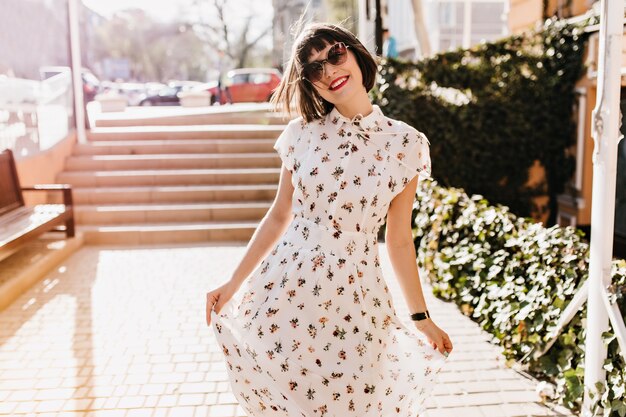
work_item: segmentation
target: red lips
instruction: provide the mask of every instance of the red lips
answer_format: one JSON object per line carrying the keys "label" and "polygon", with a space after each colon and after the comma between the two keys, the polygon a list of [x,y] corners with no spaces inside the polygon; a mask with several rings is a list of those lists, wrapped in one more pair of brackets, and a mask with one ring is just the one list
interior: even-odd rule
{"label": "red lips", "polygon": [[[349,78],[349,76],[340,76],[342,77],[338,77],[332,81],[329,85],[329,90],[334,91],[338,90],[339,89],[345,85]],[[339,82],[340,83],[334,86],[336,87],[331,87],[339,80],[340,80],[343,79],[343,81]]]}

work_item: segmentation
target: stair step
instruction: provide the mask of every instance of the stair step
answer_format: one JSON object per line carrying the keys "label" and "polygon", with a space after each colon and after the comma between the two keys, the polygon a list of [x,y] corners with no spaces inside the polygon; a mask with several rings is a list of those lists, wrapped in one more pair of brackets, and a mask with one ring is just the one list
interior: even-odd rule
{"label": "stair step", "polygon": [[272,147],[289,121],[269,111],[270,105],[235,107],[230,106],[202,109],[129,109],[122,114],[102,114],[88,134],[88,142],[74,145],[73,154],[66,159],[65,171],[58,175],[57,181],[73,185],[74,206],[78,232],[83,234],[86,244],[166,244],[219,241],[248,242],[276,196],[281,170],[280,157]]}
{"label": "stair step", "polygon": [[57,182],[70,184],[75,187],[118,186],[175,185],[224,184],[253,184],[278,182],[281,168],[234,168],[232,169],[199,169],[177,170],[140,170],[118,171],[69,171],[61,172],[57,177]]}
{"label": "stair step", "polygon": [[261,219],[266,213],[271,205],[271,201],[262,201],[240,202],[227,202],[199,203],[187,204],[164,204],[130,205],[123,204],[111,205],[79,205],[74,208],[77,224],[90,224],[111,225],[115,224],[176,223],[182,220],[194,222],[221,221],[239,221],[243,219]]}
{"label": "stair step", "polygon": [[187,202],[233,201],[238,199],[242,201],[259,200],[269,200],[274,198],[278,187],[276,183],[269,184],[209,185],[157,186],[102,187],[89,188],[85,187],[73,188],[73,197],[75,204],[117,204],[122,203],[133,204]]}
{"label": "stair step", "polygon": [[277,153],[274,151],[270,153],[205,153],[183,154],[152,154],[130,155],[90,155],[72,156],[66,159],[66,169],[72,171],[122,170],[169,169],[193,169],[216,168],[241,168],[264,167],[280,167],[281,162]]}
{"label": "stair step", "polygon": [[155,140],[105,140],[93,141],[84,144],[79,143],[74,146],[74,155],[104,155],[109,154],[113,155],[154,154],[179,154],[204,153],[241,152],[245,153],[256,152],[276,152],[273,148],[276,139],[268,138],[260,139],[205,139]]}
{"label": "stair step", "polygon": [[239,139],[244,138],[277,138],[280,133],[284,130],[285,125],[259,125],[255,124],[243,125],[233,125],[224,124],[220,125],[203,125],[181,126],[141,126],[94,128],[89,131],[87,135],[88,140],[150,140],[167,139],[171,140],[186,139],[224,139],[235,138]]}
{"label": "stair step", "polygon": [[[238,103],[233,105],[223,106],[195,107],[171,106],[160,106],[150,107],[132,106],[128,107],[122,112],[102,112],[96,102],[86,104],[97,127],[99,122],[114,122],[118,121],[147,126],[152,125],[177,125],[179,121],[193,119],[202,120],[202,118],[218,118],[218,122],[223,124],[231,123],[231,118],[252,117],[274,118],[285,117],[285,125],[288,121],[287,115],[282,114],[274,111],[274,107],[269,103]],[[198,123],[184,123],[187,124],[209,124],[202,121]]]}
{"label": "stair step", "polygon": [[106,225],[81,225],[77,228],[84,236],[85,242],[91,244],[164,244],[220,241],[245,242],[250,240],[260,221],[245,221],[233,222],[225,221],[172,223],[166,224],[144,224],[140,225],[134,224]]}
{"label": "stair step", "polygon": [[113,127],[146,126],[200,125],[217,124],[258,124],[262,125],[275,124],[280,124],[284,125],[289,121],[273,113],[265,112],[250,112],[252,113],[232,114],[217,113],[211,114],[197,114],[173,116],[155,118],[153,117],[147,118],[131,117],[112,119],[98,119],[94,122],[96,127]]}

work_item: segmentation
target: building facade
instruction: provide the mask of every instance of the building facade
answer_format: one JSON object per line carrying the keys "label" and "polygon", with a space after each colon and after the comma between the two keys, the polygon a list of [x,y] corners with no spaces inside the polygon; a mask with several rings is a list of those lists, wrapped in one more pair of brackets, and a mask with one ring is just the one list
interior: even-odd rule
{"label": "building facade", "polygon": [[[509,35],[509,24],[508,20],[509,0],[422,0],[422,6],[426,28],[432,53],[444,51],[461,47],[467,48],[484,40],[489,41]],[[412,0],[381,0],[383,19],[383,26],[388,27],[392,36],[396,39],[400,57],[413,60],[418,59],[423,55],[417,40]],[[376,16],[375,0],[359,0],[359,36],[361,40],[365,40],[369,49],[374,53],[374,20]]]}
{"label": "building facade", "polygon": [[[0,18],[0,46],[0,73],[14,77],[26,79],[37,80],[41,79],[39,68],[49,66],[70,66],[68,30],[67,0],[9,0],[3,2]],[[84,67],[90,67],[89,63],[94,62],[93,51],[90,47],[95,41],[94,28],[104,19],[100,15],[81,5],[80,12],[81,38],[81,59]]]}
{"label": "building facade", "polygon": [[3,2],[0,18],[0,46],[0,74],[5,74],[13,77],[36,80],[40,79],[39,66],[69,66],[68,29],[66,0],[14,0]]}

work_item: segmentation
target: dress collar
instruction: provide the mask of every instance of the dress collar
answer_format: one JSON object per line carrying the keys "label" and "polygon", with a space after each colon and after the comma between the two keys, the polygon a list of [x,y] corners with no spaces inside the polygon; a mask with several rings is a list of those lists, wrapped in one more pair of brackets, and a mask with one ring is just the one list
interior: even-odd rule
{"label": "dress collar", "polygon": [[372,112],[366,116],[359,114],[356,115],[351,119],[343,115],[334,107],[329,114],[329,120],[339,128],[345,123],[354,127],[360,130],[373,131],[380,131],[385,122],[385,117],[379,106],[374,104]]}

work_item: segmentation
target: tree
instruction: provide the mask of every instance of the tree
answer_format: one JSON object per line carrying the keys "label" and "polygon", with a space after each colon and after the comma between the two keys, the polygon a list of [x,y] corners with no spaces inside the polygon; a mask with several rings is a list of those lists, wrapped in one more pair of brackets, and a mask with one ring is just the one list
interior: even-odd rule
{"label": "tree", "polygon": [[143,81],[153,80],[166,81],[173,79],[187,79],[205,81],[208,66],[206,60],[206,52],[203,42],[191,31],[187,30],[186,26],[177,22],[167,23],[161,23],[153,21],[143,10],[126,10],[118,13],[99,27],[96,32],[98,41],[94,44],[96,59],[102,61],[108,58],[123,58],[129,61],[132,79]]}
{"label": "tree", "polygon": [[353,17],[358,15],[357,7],[358,7],[356,0],[324,0],[324,5],[327,12],[327,20],[331,22],[340,22],[345,21],[344,26],[353,33],[357,33],[358,29],[357,24],[357,20]]}
{"label": "tree", "polygon": [[[191,22],[194,32],[214,50],[224,54],[238,67],[249,66],[252,49],[271,33],[272,25],[263,25],[260,30],[253,37],[252,30],[256,16],[251,12],[244,16],[239,27],[232,23],[236,20],[230,17],[233,11],[230,5],[230,0],[194,0],[192,7],[197,11],[191,14],[198,18]],[[236,14],[242,16],[240,8]],[[249,0],[251,6],[254,1]]]}

